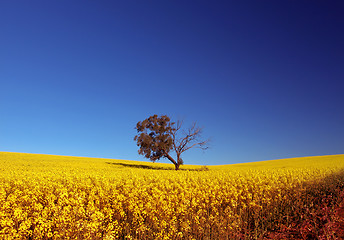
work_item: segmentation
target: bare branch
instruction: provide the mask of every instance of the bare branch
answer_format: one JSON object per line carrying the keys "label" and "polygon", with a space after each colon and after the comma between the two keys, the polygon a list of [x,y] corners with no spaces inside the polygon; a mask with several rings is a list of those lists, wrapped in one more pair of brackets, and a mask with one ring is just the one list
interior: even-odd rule
{"label": "bare branch", "polygon": [[[209,140],[202,141],[200,140],[201,138],[202,128],[198,127],[196,122],[194,122],[191,127],[187,130],[187,132],[183,131],[185,136],[181,138],[174,142],[176,144],[175,148],[177,152],[181,153],[185,152],[185,151],[195,147],[198,148],[205,150],[209,147],[207,145],[209,142]],[[192,143],[195,142],[196,140],[196,143]]]}

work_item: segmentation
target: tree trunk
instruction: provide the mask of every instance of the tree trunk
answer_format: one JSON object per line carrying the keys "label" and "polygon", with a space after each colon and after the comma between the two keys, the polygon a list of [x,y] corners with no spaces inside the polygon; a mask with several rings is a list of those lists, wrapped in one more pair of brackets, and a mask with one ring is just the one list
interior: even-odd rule
{"label": "tree trunk", "polygon": [[178,151],[177,153],[177,163],[175,164],[176,170],[179,170],[179,168],[182,164],[183,166],[183,161],[180,157],[180,153]]}
{"label": "tree trunk", "polygon": [[180,163],[175,161],[166,151],[165,153],[165,157],[169,159],[175,166],[175,170],[179,170]]}

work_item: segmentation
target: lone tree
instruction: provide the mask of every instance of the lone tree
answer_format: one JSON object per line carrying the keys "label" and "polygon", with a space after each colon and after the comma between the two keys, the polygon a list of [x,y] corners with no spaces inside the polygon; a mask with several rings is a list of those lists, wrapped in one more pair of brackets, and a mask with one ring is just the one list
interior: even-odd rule
{"label": "lone tree", "polygon": [[[161,116],[153,115],[146,119],[137,123],[136,128],[138,133],[134,139],[139,147],[138,153],[144,156],[154,162],[162,157],[169,159],[175,166],[175,170],[179,169],[180,165],[184,165],[181,156],[182,153],[192,148],[200,148],[206,151],[209,140],[201,140],[202,129],[194,122],[191,127],[185,130],[180,133],[183,121],[171,122],[169,117],[165,115]],[[170,154],[171,150],[175,152],[176,156],[175,160]]]}

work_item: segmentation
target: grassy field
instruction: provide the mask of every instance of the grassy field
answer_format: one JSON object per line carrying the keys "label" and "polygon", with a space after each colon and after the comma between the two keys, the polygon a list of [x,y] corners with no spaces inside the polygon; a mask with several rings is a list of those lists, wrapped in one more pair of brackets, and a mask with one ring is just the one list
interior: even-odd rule
{"label": "grassy field", "polygon": [[344,155],[339,155],[286,159],[261,162],[216,166],[182,166],[180,171],[175,171],[172,164],[106,159],[0,152],[0,239],[342,239],[344,207],[342,202],[344,185]]}

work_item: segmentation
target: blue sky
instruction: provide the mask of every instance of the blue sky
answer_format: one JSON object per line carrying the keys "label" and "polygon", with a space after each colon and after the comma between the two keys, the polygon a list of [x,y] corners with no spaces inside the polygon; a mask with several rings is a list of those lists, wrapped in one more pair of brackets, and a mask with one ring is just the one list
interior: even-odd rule
{"label": "blue sky", "polygon": [[204,152],[195,148],[186,152],[183,158],[186,164],[225,164],[283,158],[333,154],[343,154],[344,138],[343,84],[344,70],[344,1],[118,1],[14,1],[6,0],[0,2],[0,88],[0,151],[20,152],[142,160],[146,160],[137,153],[138,148],[134,141],[136,123],[154,114],[166,114],[175,120],[184,118],[185,128],[194,121],[204,128],[204,136],[211,138],[211,148]]}

